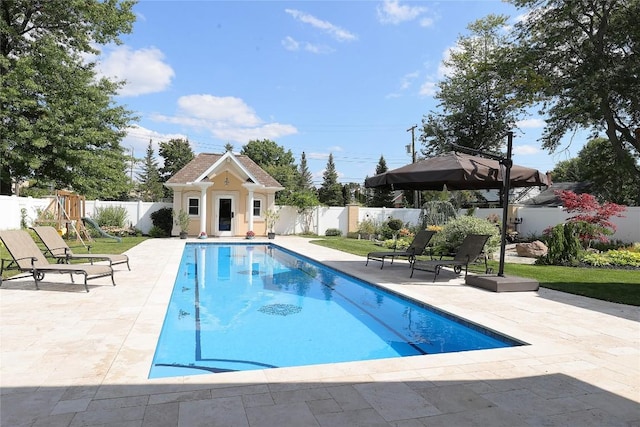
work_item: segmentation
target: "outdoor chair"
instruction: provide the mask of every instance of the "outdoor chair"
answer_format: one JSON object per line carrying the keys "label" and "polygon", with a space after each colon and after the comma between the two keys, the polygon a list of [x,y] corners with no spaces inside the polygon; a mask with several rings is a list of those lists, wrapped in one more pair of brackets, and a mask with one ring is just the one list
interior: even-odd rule
{"label": "outdoor chair", "polygon": [[71,260],[82,259],[88,260],[92,265],[95,260],[99,261],[103,260],[108,261],[110,266],[126,263],[128,269],[131,270],[129,264],[129,259],[127,255],[113,254],[75,254],[62,237],[60,236],[55,228],[50,226],[31,227],[47,249],[44,255],[53,257],[59,263],[70,263]]}
{"label": "outdoor chair", "polygon": [[393,263],[394,259],[398,257],[401,258],[407,258],[411,265],[417,256],[421,255],[424,251],[427,245],[435,233],[435,231],[422,230],[417,233],[412,242],[406,250],[402,251],[380,251],[368,253],[366,265],[368,265],[369,260],[381,261],[381,270],[384,266],[384,262],[386,258],[391,258],[391,263]]}
{"label": "outdoor chair", "polygon": [[[434,275],[433,279],[434,283],[442,267],[446,266],[453,267],[455,273],[460,273],[463,266],[465,270],[465,279],[468,271],[468,265],[474,261],[483,254],[483,250],[486,243],[491,235],[483,235],[471,234],[466,236],[452,259],[426,260],[415,260],[410,267],[412,268],[410,277],[412,278],[415,270],[428,271],[433,271]],[[485,258],[485,271],[488,271],[487,263]]]}
{"label": "outdoor chair", "polygon": [[14,269],[27,274],[32,275],[35,281],[36,289],[39,289],[39,282],[43,280],[46,273],[70,274],[72,283],[74,283],[73,274],[80,274],[84,275],[84,285],[87,292],[90,292],[86,281],[96,278],[111,276],[112,286],[116,285],[114,279],[112,267],[107,265],[65,264],[50,264],[28,232],[21,230],[6,230],[0,232],[0,239],[11,257],[11,260],[2,259],[0,263],[0,286],[2,282],[2,274],[5,270],[10,270]]}

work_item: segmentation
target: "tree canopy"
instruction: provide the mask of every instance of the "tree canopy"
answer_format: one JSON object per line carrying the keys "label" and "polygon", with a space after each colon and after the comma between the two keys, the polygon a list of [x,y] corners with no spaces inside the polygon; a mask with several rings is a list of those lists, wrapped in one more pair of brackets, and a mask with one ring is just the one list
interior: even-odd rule
{"label": "tree canopy", "polygon": [[157,161],[155,158],[152,142],[150,139],[145,156],[142,163],[141,172],[136,175],[139,181],[138,188],[141,200],[147,202],[159,201],[163,196],[164,192]]}
{"label": "tree canopy", "polygon": [[287,199],[296,189],[298,173],[294,158],[291,150],[287,150],[273,141],[266,139],[261,140],[252,140],[242,147],[240,154],[246,155],[261,167],[281,184],[286,189],[276,193],[276,201],[279,203]]}
{"label": "tree canopy", "polygon": [[320,188],[318,190],[318,200],[323,204],[330,206],[344,206],[344,199],[342,191],[342,186],[338,181],[338,175],[335,166],[332,153],[330,153],[325,170],[323,174],[323,181]]}
{"label": "tree canopy", "polygon": [[189,141],[185,139],[174,138],[167,141],[163,141],[159,143],[159,154],[163,159],[164,164],[160,170],[161,178],[162,182],[166,182],[172,176],[181,169],[195,157],[193,150],[191,148]]}
{"label": "tree canopy", "polygon": [[490,15],[467,26],[471,34],[459,38],[456,47],[451,50],[450,57],[443,62],[448,71],[447,76],[439,83],[435,97],[439,102],[438,106],[441,111],[428,113],[423,119],[420,139],[423,145],[422,154],[431,157],[451,150],[450,143],[488,152],[498,153],[503,143],[503,136],[515,127],[516,121],[524,112],[524,102],[516,97],[510,69],[504,55],[511,43],[504,31],[508,18],[504,16]]}
{"label": "tree canopy", "polygon": [[552,173],[552,179],[556,182],[564,181],[575,182],[587,182],[591,183],[589,192],[601,202],[609,202],[624,205],[640,206],[640,178],[634,172],[634,160],[627,152],[622,162],[618,159],[609,141],[604,138],[597,138],[590,141],[583,147],[575,158],[558,163]]}
{"label": "tree canopy", "polygon": [[305,152],[302,152],[300,163],[298,170],[298,179],[297,186],[299,190],[304,190],[315,191],[315,188],[313,184],[313,177],[311,173],[308,168]]}
{"label": "tree canopy", "polygon": [[[549,0],[510,0],[515,6],[529,10],[525,18],[515,25],[518,47],[512,56],[515,66],[514,71],[520,74],[521,97],[533,97],[542,104],[542,112],[548,117],[542,139],[544,148],[552,152],[560,146],[562,137],[573,130],[585,128],[593,131],[594,136],[604,131],[618,160],[624,162],[627,153],[636,158],[640,157],[640,138],[636,132],[640,127],[640,26],[637,21],[640,14],[640,0],[603,0],[581,1]],[[633,170],[640,176],[640,168],[636,165]]]}
{"label": "tree canopy", "polygon": [[135,18],[132,9],[133,1],[3,0],[0,4],[0,120],[0,194],[12,194],[11,183],[31,180],[61,188],[69,188],[90,197],[113,199],[126,197],[129,187],[125,169],[126,159],[119,142],[124,135],[124,130],[133,119],[131,113],[111,101],[120,84],[103,79],[97,79],[93,63],[87,63],[82,55],[96,52],[91,43],[119,42],[118,34],[130,32]]}
{"label": "tree canopy", "polygon": [[[381,187],[370,190],[371,194],[368,206],[373,207],[392,207],[393,195],[392,191],[387,188]],[[386,162],[382,154],[376,167],[376,175],[389,171],[387,166]]]}

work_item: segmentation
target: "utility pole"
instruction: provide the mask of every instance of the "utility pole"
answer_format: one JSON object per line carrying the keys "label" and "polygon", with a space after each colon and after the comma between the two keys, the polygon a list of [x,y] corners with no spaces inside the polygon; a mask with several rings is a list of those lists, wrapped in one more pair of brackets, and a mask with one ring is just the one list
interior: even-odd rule
{"label": "utility pole", "polygon": [[[411,145],[412,163],[416,162],[415,139],[415,130],[417,127],[417,125],[413,125],[411,128],[407,129],[407,132],[411,131]],[[419,191],[415,190],[414,191],[414,206],[416,209],[421,207],[420,206],[419,195]]]}

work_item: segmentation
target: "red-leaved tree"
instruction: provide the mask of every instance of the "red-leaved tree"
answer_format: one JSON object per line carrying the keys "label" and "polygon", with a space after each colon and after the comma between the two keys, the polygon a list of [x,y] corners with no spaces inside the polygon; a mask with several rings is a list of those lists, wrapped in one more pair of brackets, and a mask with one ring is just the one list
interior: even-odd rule
{"label": "red-leaved tree", "polygon": [[592,195],[586,193],[580,194],[565,190],[560,190],[555,193],[561,198],[564,207],[568,213],[576,213],[567,220],[576,224],[578,232],[578,236],[584,247],[588,247],[591,241],[598,240],[604,242],[608,241],[607,235],[613,234],[616,230],[615,224],[610,221],[610,217],[625,217],[621,214],[626,210],[626,206],[608,202],[601,205]]}

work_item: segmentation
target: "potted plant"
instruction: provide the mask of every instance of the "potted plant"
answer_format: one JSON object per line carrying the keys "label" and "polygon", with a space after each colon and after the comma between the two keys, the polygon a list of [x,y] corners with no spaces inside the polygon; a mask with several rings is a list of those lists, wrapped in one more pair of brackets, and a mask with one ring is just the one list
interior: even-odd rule
{"label": "potted plant", "polygon": [[174,217],[176,225],[180,228],[180,239],[186,239],[188,235],[188,230],[190,222],[190,218],[188,212],[182,209],[180,209],[176,214],[174,211]]}
{"label": "potted plant", "polygon": [[275,224],[279,218],[281,212],[274,210],[270,209],[264,212],[265,222],[267,230],[267,235],[269,239],[275,239],[275,232],[274,230]]}
{"label": "potted plant", "polygon": [[254,231],[250,230],[246,232],[246,239],[252,239],[256,236],[255,235]]}

